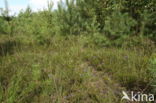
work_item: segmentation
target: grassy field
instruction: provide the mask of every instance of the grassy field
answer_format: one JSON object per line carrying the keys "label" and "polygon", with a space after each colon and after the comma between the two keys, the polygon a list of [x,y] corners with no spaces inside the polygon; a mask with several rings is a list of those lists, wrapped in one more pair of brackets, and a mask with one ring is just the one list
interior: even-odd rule
{"label": "grassy field", "polygon": [[121,101],[122,94],[122,90],[129,91],[154,92],[152,84],[154,81],[155,76],[151,72],[154,65],[151,64],[152,58],[155,58],[155,49],[154,45],[146,40],[141,44],[137,48],[137,46],[128,47],[127,45],[132,43],[127,42],[126,46],[120,47],[121,48],[113,47],[98,46],[87,36],[60,36],[56,35],[48,40],[45,44],[40,45],[32,40],[25,40],[21,38],[5,36],[1,36],[0,45],[0,102],[3,103],[126,103],[125,101]]}
{"label": "grassy field", "polygon": [[77,0],[35,0],[27,0],[19,2],[18,0],[11,2],[11,0],[1,0],[0,5],[0,103],[156,103],[156,99],[148,100],[150,96],[145,95],[151,95],[156,97],[156,18],[156,0]]}

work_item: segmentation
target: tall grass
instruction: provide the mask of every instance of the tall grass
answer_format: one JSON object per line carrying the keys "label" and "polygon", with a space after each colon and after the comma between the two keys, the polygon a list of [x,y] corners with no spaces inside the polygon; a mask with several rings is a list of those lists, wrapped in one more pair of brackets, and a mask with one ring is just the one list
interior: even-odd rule
{"label": "tall grass", "polygon": [[56,36],[51,39],[51,43],[46,46],[37,44],[30,45],[29,43],[22,43],[23,41],[20,41],[22,44],[21,49],[16,48],[12,54],[5,55],[0,57],[0,78],[1,83],[0,88],[0,98],[1,102],[8,103],[67,103],[69,102],[74,103],[120,103],[121,91],[125,89],[130,90],[140,90],[144,91],[145,88],[149,89],[148,84],[151,79],[148,69],[149,55],[143,52],[139,52],[132,49],[132,51],[122,48],[104,48],[98,47],[93,43],[87,43],[91,41],[85,36],[72,36],[68,37]]}

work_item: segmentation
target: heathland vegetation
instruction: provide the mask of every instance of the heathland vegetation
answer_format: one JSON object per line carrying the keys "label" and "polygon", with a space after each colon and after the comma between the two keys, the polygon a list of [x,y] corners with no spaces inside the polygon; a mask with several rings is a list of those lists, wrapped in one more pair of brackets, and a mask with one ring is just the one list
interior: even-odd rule
{"label": "heathland vegetation", "polygon": [[156,0],[67,0],[64,2],[60,2],[56,10],[53,9],[53,2],[48,2],[47,8],[34,13],[29,5],[26,10],[21,11],[18,15],[10,16],[6,0],[6,9],[1,9],[0,16],[0,103],[126,103],[126,101],[121,101],[122,91],[137,91],[145,93],[156,93],[156,33]]}

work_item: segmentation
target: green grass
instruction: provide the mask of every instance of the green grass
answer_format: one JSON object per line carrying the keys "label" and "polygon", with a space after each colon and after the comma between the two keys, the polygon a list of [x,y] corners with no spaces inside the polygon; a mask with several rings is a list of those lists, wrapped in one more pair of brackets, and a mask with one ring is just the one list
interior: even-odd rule
{"label": "green grass", "polygon": [[[0,102],[3,103],[122,103],[121,98],[122,97],[121,90],[139,90],[143,91],[146,87],[146,91],[149,91],[151,87],[150,86],[151,75],[148,68],[151,52],[149,53],[145,52],[141,49],[132,49],[120,48],[110,47],[112,48],[98,47],[87,38],[89,37],[81,36],[75,36],[65,37],[57,35],[50,39],[48,43],[41,45],[30,40],[30,42],[25,42],[25,40],[21,40],[16,38],[3,37],[7,40],[2,41],[0,45],[5,44],[10,41],[17,42],[17,43],[8,46],[8,47],[5,51],[0,57]],[[5,48],[1,46],[1,51]]]}

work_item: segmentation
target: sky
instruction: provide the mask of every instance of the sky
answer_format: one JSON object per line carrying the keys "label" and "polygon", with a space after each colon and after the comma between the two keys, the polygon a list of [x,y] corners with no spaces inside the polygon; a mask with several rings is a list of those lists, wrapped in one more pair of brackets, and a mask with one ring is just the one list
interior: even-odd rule
{"label": "sky", "polygon": [[[33,11],[42,10],[40,9],[46,8],[47,4],[48,1],[46,0],[8,0],[8,2],[10,13],[10,14],[14,15],[12,14],[18,14],[20,10],[22,10],[23,8],[23,10],[27,8],[28,4],[32,9]],[[54,4],[53,10],[54,9],[58,8],[57,7],[57,5],[58,1],[61,1],[59,0],[51,0]],[[5,6],[4,1],[4,0],[0,0],[0,8],[4,8],[4,4]]]}

